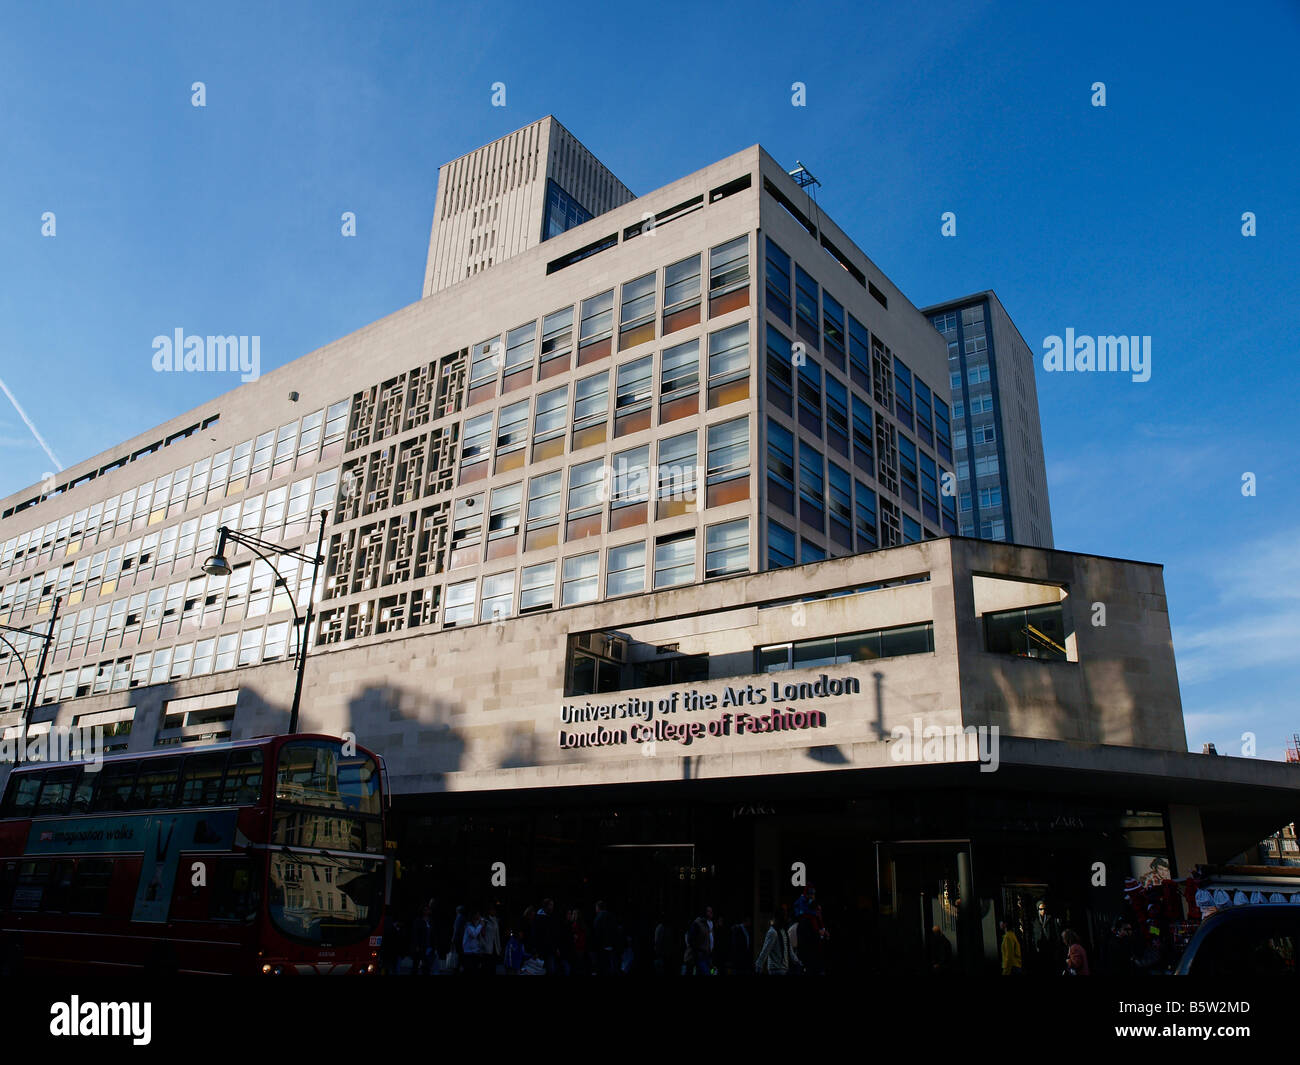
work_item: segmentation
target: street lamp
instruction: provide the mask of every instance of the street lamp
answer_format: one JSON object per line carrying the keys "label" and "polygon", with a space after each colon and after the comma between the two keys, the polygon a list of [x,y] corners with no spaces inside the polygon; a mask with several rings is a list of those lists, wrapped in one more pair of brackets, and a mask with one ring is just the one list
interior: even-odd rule
{"label": "street lamp", "polygon": [[40,632],[33,629],[0,624],[0,630],[17,633],[40,639],[43,644],[37,667],[34,685],[27,671],[25,661],[12,642],[0,635],[0,641],[4,642],[17,657],[28,687],[28,697],[23,708],[19,724],[21,737],[26,740],[27,710],[38,705],[39,691],[50,646],[54,638],[54,632],[62,597],[55,596],[47,632]]}
{"label": "street lamp", "polygon": [[313,598],[320,565],[323,561],[323,537],[328,510],[321,510],[320,525],[316,555],[308,556],[299,550],[286,548],[224,526],[219,527],[214,553],[202,566],[202,571],[212,576],[229,576],[233,569],[225,556],[227,541],[246,546],[271,568],[276,577],[276,584],[288,591],[287,581],[264,551],[313,565],[313,573],[305,620],[299,613],[293,594],[289,593],[289,602],[294,615],[298,637],[295,650],[296,668],[295,688],[288,731],[291,735],[297,731],[306,654],[306,640],[312,620]]}

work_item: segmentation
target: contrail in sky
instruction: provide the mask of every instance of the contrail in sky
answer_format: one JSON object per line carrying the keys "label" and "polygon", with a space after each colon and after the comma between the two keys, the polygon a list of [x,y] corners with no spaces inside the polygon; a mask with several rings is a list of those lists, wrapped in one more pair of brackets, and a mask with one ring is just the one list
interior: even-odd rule
{"label": "contrail in sky", "polygon": [[11,403],[36,440],[54,465],[57,473],[63,469],[63,465],[54,453],[8,387],[0,378],[0,388]]}

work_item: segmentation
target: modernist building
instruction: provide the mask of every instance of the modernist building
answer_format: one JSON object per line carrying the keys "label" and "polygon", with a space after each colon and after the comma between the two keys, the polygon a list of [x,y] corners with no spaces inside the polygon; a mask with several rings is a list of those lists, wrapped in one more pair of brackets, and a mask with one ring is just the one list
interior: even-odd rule
{"label": "modernist building", "polygon": [[969,297],[926,308],[924,312],[947,342],[953,412],[953,441],[958,482],[960,534],[1037,546],[1054,546],[1035,378],[1035,357],[994,292],[986,291]]}
{"label": "modernist building", "polygon": [[[127,752],[283,731],[293,693],[294,602],[316,605],[302,706],[302,730],[352,733],[386,758],[407,897],[487,894],[492,863],[507,862],[512,911],[545,892],[589,904],[600,892],[643,918],[662,907],[678,918],[709,895],[730,914],[760,917],[789,895],[792,862],[821,881],[833,919],[919,950],[918,930],[939,922],[969,960],[987,956],[994,917],[1048,891],[1084,923],[1114,901],[1090,886],[1091,861],[1171,860],[1177,870],[1266,835],[1296,787],[1252,763],[1187,755],[1159,567],[959,538],[947,349],[940,333],[757,145],[636,200],[549,118],[443,169],[422,300],[0,504],[0,622],[39,627],[61,606],[40,698],[28,706],[36,640],[0,657],[0,728],[29,736],[57,725],[100,725]],[[327,561],[313,590],[308,567],[270,566],[235,546],[227,577],[201,571],[221,525],[311,552],[324,511]],[[934,744],[926,729],[970,727],[997,747]]]}

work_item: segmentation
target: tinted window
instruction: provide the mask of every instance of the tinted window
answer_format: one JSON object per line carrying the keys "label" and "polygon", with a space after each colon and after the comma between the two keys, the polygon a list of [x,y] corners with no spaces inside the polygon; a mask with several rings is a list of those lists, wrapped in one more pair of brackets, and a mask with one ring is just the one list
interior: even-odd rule
{"label": "tinted window", "polygon": [[94,811],[119,811],[129,809],[130,799],[134,784],[138,762],[107,763],[100,771],[101,778],[92,807]]}
{"label": "tinted window", "polygon": [[206,806],[219,804],[223,778],[227,756],[225,752],[195,755],[187,757],[184,764],[179,802],[180,806]]}
{"label": "tinted window", "polygon": [[43,775],[37,771],[31,773],[15,774],[10,783],[4,812],[6,816],[29,816],[35,806]]}
{"label": "tinted window", "polygon": [[263,754],[259,748],[251,750],[237,750],[230,753],[228,766],[222,790],[221,804],[252,804],[261,800],[262,784]]}
{"label": "tinted window", "polygon": [[35,812],[37,816],[47,816],[61,814],[66,811],[77,781],[81,773],[80,766],[47,771],[44,775],[44,780]]}
{"label": "tinted window", "polygon": [[159,760],[141,763],[139,772],[131,798],[131,807],[138,809],[153,809],[166,808],[173,805],[180,768],[180,758],[167,758]]}

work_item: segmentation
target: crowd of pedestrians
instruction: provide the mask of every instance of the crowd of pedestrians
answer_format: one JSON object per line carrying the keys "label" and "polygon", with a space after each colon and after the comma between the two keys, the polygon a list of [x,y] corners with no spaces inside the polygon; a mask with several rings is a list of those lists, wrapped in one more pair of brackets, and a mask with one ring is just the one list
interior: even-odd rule
{"label": "crowd of pedestrians", "polygon": [[457,904],[451,917],[439,920],[433,899],[412,916],[389,915],[380,949],[382,969],[388,974],[541,975],[777,975],[825,973],[826,946],[829,936],[814,889],[807,888],[790,907],[783,905],[767,922],[761,941],[756,942],[751,920],[745,917],[728,923],[707,904],[692,918],[674,921],[664,914],[648,922],[633,916],[621,917],[600,899],[589,913],[577,905],[561,911],[550,897],[542,899],[503,925],[495,905],[481,909]]}

